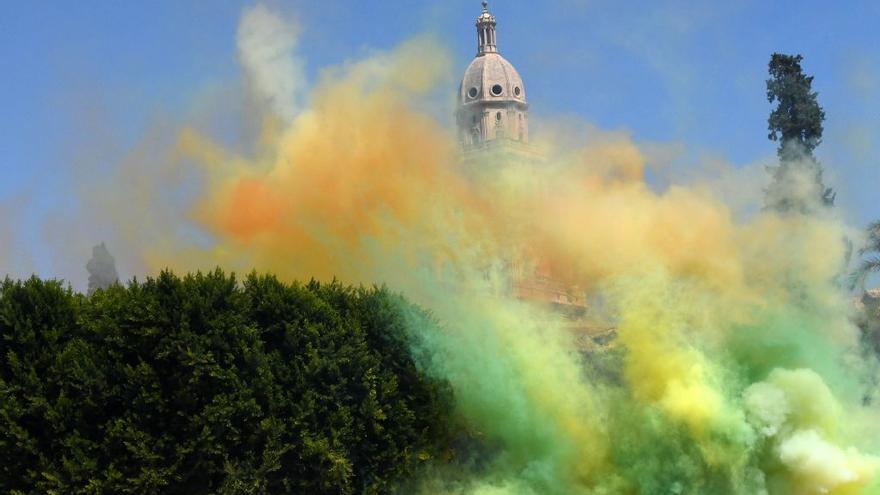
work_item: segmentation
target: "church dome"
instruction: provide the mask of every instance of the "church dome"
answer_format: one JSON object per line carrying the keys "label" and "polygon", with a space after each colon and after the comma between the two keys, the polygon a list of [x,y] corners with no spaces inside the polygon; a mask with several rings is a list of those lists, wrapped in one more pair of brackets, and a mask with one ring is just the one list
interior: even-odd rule
{"label": "church dome", "polygon": [[496,52],[482,53],[474,59],[465,71],[460,88],[459,101],[461,105],[467,105],[471,103],[484,103],[493,101],[526,103],[526,95],[522,79],[513,65]]}
{"label": "church dome", "polygon": [[460,85],[456,115],[460,143],[464,150],[472,150],[489,146],[513,142],[528,143],[528,105],[522,78],[512,64],[498,53],[496,30],[497,23],[495,17],[489,12],[487,0],[482,0],[483,10],[476,22],[478,48],[476,56],[466,69]]}

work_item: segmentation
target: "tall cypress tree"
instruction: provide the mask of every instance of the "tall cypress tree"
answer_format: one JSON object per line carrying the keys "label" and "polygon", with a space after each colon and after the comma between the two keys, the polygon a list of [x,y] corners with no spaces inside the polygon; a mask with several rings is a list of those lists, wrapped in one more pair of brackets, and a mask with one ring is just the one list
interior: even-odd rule
{"label": "tall cypress tree", "polygon": [[769,168],[774,180],[766,191],[765,208],[779,212],[808,214],[822,207],[832,207],[835,197],[834,191],[823,184],[823,169],[812,153],[821,142],[825,113],[818,103],[817,94],[812,88],[813,77],[805,75],[801,66],[802,56],[773,53],[769,65],[770,78],[766,81],[768,102],[778,104],[768,119],[768,139],[779,142],[778,150],[779,166]]}

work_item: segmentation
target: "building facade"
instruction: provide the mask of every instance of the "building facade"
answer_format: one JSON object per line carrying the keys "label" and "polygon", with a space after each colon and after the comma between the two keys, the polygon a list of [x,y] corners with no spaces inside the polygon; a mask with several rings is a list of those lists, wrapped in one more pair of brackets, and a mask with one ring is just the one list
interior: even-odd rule
{"label": "building facade", "polygon": [[[477,40],[477,53],[465,71],[458,91],[456,117],[458,136],[461,147],[463,163],[477,169],[491,168],[492,163],[522,163],[538,167],[544,160],[529,143],[529,106],[524,82],[517,69],[498,52],[497,21],[489,10],[487,1],[482,1],[483,8],[476,20]],[[553,275],[546,260],[536,259],[508,260],[511,294],[523,300],[552,305],[569,311],[578,312],[584,308],[583,296],[561,283]]]}

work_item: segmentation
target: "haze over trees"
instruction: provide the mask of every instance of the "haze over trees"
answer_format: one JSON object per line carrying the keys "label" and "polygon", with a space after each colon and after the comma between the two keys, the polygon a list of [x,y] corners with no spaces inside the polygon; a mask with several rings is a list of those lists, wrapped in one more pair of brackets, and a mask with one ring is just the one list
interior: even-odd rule
{"label": "haze over trees", "polygon": [[858,253],[863,258],[853,275],[853,287],[859,289],[863,292],[860,299],[863,311],[859,323],[863,333],[863,337],[874,351],[880,354],[880,291],[876,290],[870,291],[865,291],[866,280],[872,275],[880,272],[880,221],[875,221],[867,227],[865,243]]}
{"label": "haze over trees", "polygon": [[880,221],[875,221],[870,224],[866,230],[866,238],[865,243],[858,253],[863,257],[854,275],[855,279],[855,284],[863,289],[867,277],[880,272]]}
{"label": "haze over trees", "polygon": [[115,264],[115,260],[103,242],[98,245],[94,246],[92,250],[92,257],[87,263],[86,268],[89,273],[88,286],[88,292],[91,293],[99,289],[103,290],[108,288],[113,284],[118,283],[119,279]]}
{"label": "haze over trees", "polygon": [[382,289],[350,288],[337,283],[284,284],[271,276],[250,275],[241,283],[219,271],[180,278],[168,272],[142,283],[116,284],[85,297],[51,280],[4,281],[0,289],[0,493],[90,493],[185,494],[232,493],[361,494],[388,493],[397,480],[444,452],[452,403],[450,386],[418,372],[410,349],[415,342],[405,329],[410,318],[428,326],[432,322],[417,308]]}
{"label": "haze over trees", "polygon": [[768,102],[777,104],[768,119],[768,139],[779,142],[777,153],[780,164],[770,168],[772,181],[766,192],[764,208],[782,213],[794,213],[807,214],[834,205],[835,192],[824,185],[822,166],[812,153],[821,142],[825,114],[818,102],[818,94],[812,88],[813,76],[806,76],[801,66],[802,56],[773,53],[769,65],[770,78],[766,81]]}

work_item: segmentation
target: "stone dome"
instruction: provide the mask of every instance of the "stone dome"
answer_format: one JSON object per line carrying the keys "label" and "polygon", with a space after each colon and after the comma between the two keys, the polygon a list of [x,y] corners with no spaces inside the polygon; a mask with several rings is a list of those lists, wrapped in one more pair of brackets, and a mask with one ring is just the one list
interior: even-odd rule
{"label": "stone dome", "polygon": [[460,87],[459,102],[462,106],[474,103],[499,102],[509,102],[526,103],[526,94],[522,79],[513,65],[496,52],[480,54],[471,62],[465,72]]}
{"label": "stone dome", "polygon": [[522,78],[512,64],[498,53],[496,31],[497,22],[488,9],[488,2],[484,0],[482,13],[476,20],[478,54],[466,69],[460,85],[456,117],[460,142],[464,150],[473,150],[493,145],[506,145],[515,141],[524,144],[529,141],[528,122],[528,105]]}

